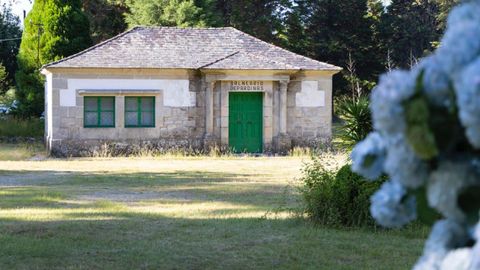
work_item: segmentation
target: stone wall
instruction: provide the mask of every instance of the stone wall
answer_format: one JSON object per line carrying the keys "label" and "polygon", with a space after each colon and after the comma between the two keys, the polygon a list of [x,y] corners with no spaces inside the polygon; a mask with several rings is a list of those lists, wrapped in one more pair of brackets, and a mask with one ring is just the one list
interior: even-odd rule
{"label": "stone wall", "polygon": [[[158,152],[181,148],[202,151],[206,126],[205,90],[208,84],[203,76],[193,71],[125,70],[98,70],[91,72],[68,70],[47,75],[46,94],[46,137],[47,145],[53,154],[60,156],[92,155],[107,150],[113,154],[125,155],[143,150]],[[275,147],[275,141],[283,141],[285,145],[300,146],[314,146],[329,140],[331,136],[331,110],[332,86],[331,75],[311,77],[291,77],[287,93],[287,132],[286,136],[280,134],[280,81],[262,79],[269,85],[264,92],[264,131],[264,152],[281,151]],[[84,97],[98,91],[98,95],[103,96],[102,91],[107,91],[116,98],[115,128],[83,128],[83,107]],[[133,90],[140,90],[139,95],[155,95],[155,128],[124,128],[124,98]],[[213,90],[213,142],[221,148],[228,148],[228,91],[223,82],[217,81]],[[309,86],[307,90],[302,91],[302,84]],[[188,89],[183,89],[184,85],[188,85]]]}
{"label": "stone wall", "polygon": [[326,77],[324,78],[315,78],[318,82],[318,91],[324,91],[324,102],[323,106],[313,106],[303,107],[296,104],[299,99],[295,96],[301,92],[301,81],[290,81],[289,86],[287,100],[287,128],[289,137],[292,139],[292,146],[303,146],[315,147],[320,144],[327,142],[331,139],[332,117],[332,84],[331,77]]}
{"label": "stone wall", "polygon": [[100,157],[142,155],[154,155],[172,152],[181,153],[188,155],[205,154],[202,138],[180,138],[175,136],[167,137],[150,140],[135,139],[125,140],[118,139],[114,140],[104,140],[100,139],[84,140],[70,140],[70,139],[53,142],[50,152],[51,155],[57,157]]}
{"label": "stone wall", "polygon": [[[163,76],[154,74],[146,76],[127,74],[112,75],[55,73],[52,77],[51,90],[47,89],[47,97],[51,96],[51,104],[47,102],[47,113],[51,105],[51,115],[47,115],[46,123],[51,123],[51,127],[47,126],[47,145],[53,154],[62,156],[73,155],[84,155],[91,152],[89,148],[94,150],[107,142],[115,143],[117,151],[132,152],[128,148],[120,150],[121,146],[127,144],[140,146],[145,145],[153,145],[160,150],[167,147],[178,146],[192,148],[200,148],[199,143],[203,137],[204,131],[204,107],[203,102],[204,94],[200,89],[200,78],[193,74]],[[83,113],[84,89],[75,89],[75,103],[65,107],[65,100],[61,100],[61,92],[69,88],[69,82],[76,80],[84,80],[89,88],[88,95],[94,95],[95,91],[99,90],[98,96],[103,96],[100,88],[95,89],[95,84],[89,85],[87,81],[100,80],[128,80],[135,87],[135,82],[139,82],[137,87],[142,88],[141,83],[146,80],[188,80],[189,90],[195,97],[192,106],[171,107],[165,105],[165,89],[149,89],[147,94],[138,94],[140,95],[155,96],[155,128],[124,128],[124,101],[125,95],[137,95],[135,94],[128,94],[128,90],[138,90],[138,88],[122,88],[122,94],[115,94],[115,128],[85,128],[83,122]]]}

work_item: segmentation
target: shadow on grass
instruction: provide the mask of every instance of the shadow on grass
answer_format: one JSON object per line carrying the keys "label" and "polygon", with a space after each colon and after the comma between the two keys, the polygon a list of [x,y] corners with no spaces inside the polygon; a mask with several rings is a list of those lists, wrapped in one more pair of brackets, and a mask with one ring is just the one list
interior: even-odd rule
{"label": "shadow on grass", "polygon": [[195,171],[178,171],[171,173],[124,173],[120,174],[108,173],[84,173],[65,171],[38,172],[34,171],[24,171],[20,174],[8,174],[0,175],[0,197],[0,208],[34,207],[73,208],[85,207],[85,204],[69,204],[64,201],[109,201],[130,204],[156,202],[160,203],[179,202],[189,203],[210,202],[218,202],[247,205],[264,209],[270,209],[286,202],[286,191],[289,187],[282,183],[277,185],[271,182],[251,181],[251,174],[222,173]]}

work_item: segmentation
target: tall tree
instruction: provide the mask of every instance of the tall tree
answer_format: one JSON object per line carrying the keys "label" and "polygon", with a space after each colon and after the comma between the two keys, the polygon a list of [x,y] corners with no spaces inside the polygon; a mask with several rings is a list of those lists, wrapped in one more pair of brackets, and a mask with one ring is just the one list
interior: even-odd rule
{"label": "tall tree", "polygon": [[18,64],[19,68],[16,74],[17,88],[16,94],[20,104],[18,112],[21,116],[27,117],[29,116],[40,115],[44,107],[44,94],[43,79],[39,72],[39,68],[44,64],[69,56],[82,50],[90,46],[92,44],[89,32],[89,21],[81,9],[81,4],[80,0],[36,0],[25,21],[25,27],[18,56]]}
{"label": "tall tree", "polygon": [[0,63],[0,91],[2,91],[2,94],[6,93],[9,87],[9,83],[10,83],[7,77],[8,73],[6,72],[6,68],[3,66],[1,62]]}
{"label": "tall tree", "polygon": [[[371,70],[373,78],[373,81],[377,81],[378,76],[385,71],[386,64],[388,56],[388,48],[385,47],[382,41],[382,23],[381,19],[385,12],[385,8],[382,0],[368,0],[367,3],[368,9],[366,18],[369,23],[372,35],[370,39],[370,43],[368,46],[369,58],[373,59],[372,60],[373,66]],[[369,78],[371,81],[372,77]]]}
{"label": "tall tree", "polygon": [[196,6],[193,0],[144,0],[142,1],[128,0],[127,3],[131,13],[126,14],[126,21],[130,26],[141,25],[151,25],[174,26],[186,27],[197,26],[205,26],[205,22],[203,18],[202,10],[200,7]]}
{"label": "tall tree", "polygon": [[231,26],[268,42],[279,43],[278,35],[283,27],[283,22],[285,10],[291,1],[287,0],[197,0],[197,4],[204,9],[208,20],[207,23],[212,26]]}
{"label": "tall tree", "polygon": [[393,62],[400,67],[407,67],[414,63],[416,59],[421,57],[432,50],[433,46],[432,42],[438,41],[440,34],[437,21],[438,7],[437,3],[431,0],[392,0],[391,4],[388,6],[387,11],[382,19],[385,47],[390,49]]}
{"label": "tall tree", "polygon": [[291,5],[285,15],[284,23],[284,33],[280,32],[283,41],[281,45],[286,48],[298,54],[307,55],[309,51],[308,47],[306,25],[307,20],[310,13],[307,5],[303,2],[294,2],[292,7]]}
{"label": "tall tree", "polygon": [[[383,67],[378,63],[377,52],[372,40],[373,34],[372,23],[371,19],[367,17],[368,11],[367,0],[346,0],[342,1],[328,0],[321,0],[317,1],[308,1],[311,9],[311,14],[307,22],[307,30],[309,42],[309,56],[319,60],[328,62],[345,68],[351,57],[356,64],[356,75],[363,80],[371,80],[376,78],[375,75],[378,74]],[[346,89],[346,81],[339,76],[335,78],[336,89]]]}
{"label": "tall tree", "polygon": [[20,43],[21,32],[19,19],[13,14],[11,10],[11,6],[5,3],[0,6],[0,65],[3,65],[5,69],[5,77],[3,81],[0,86],[0,95],[5,93],[13,82],[14,80],[14,75],[17,69],[16,56],[18,52]]}
{"label": "tall tree", "polygon": [[94,44],[98,43],[114,36],[126,30],[128,26],[123,15],[128,12],[128,8],[124,0],[82,0],[83,9],[90,22],[90,31],[92,38]]}

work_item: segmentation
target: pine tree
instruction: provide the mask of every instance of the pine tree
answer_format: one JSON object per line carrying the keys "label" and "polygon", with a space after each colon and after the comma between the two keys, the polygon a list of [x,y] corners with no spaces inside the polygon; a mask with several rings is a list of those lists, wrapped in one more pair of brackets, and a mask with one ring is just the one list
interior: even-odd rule
{"label": "pine tree", "polygon": [[382,24],[381,19],[385,12],[385,8],[382,0],[368,0],[367,3],[368,9],[366,18],[370,26],[371,32],[370,44],[368,44],[368,48],[369,56],[368,56],[371,60],[371,64],[372,66],[370,70],[372,73],[369,79],[375,81],[377,81],[378,76],[385,71],[385,68],[388,56],[388,48],[385,47],[382,41]]}
{"label": "pine tree", "polygon": [[423,56],[433,49],[432,41],[438,41],[440,34],[438,30],[438,23],[437,21],[438,7],[435,1],[429,0],[420,0],[416,1],[406,0],[392,0],[382,20],[383,27],[383,37],[385,44],[384,46],[390,49],[393,62],[398,66],[404,68],[409,67],[414,60]]}
{"label": "pine tree", "polygon": [[123,15],[128,12],[128,8],[124,0],[82,0],[83,9],[89,20],[90,24],[90,31],[94,45],[98,43],[114,36],[126,30],[128,26]]}
{"label": "pine tree", "polygon": [[268,42],[280,44],[279,36],[284,28],[283,22],[284,18],[283,15],[287,6],[289,6],[291,1],[287,0],[197,0],[197,4],[202,7],[205,13],[207,25],[214,26],[231,26],[256,37]]}
{"label": "pine tree", "polygon": [[306,19],[308,16],[308,11],[306,5],[302,2],[297,2],[294,6],[290,7],[285,17],[284,22],[285,27],[284,32],[281,36],[283,40],[282,46],[296,53],[303,55],[309,55],[310,53],[307,46],[308,46],[306,28]]}
{"label": "pine tree", "polygon": [[45,64],[69,56],[82,50],[90,46],[91,42],[89,31],[89,23],[87,18],[81,9],[81,4],[80,0],[36,0],[25,21],[25,28],[23,34],[19,53],[17,58],[19,69],[16,74],[17,88],[16,94],[20,104],[18,111],[19,115],[26,117],[40,115],[44,107],[44,96],[43,77],[39,73],[39,68]]}
{"label": "pine tree", "polygon": [[[373,33],[371,26],[371,20],[367,17],[368,11],[367,0],[346,0],[342,1],[328,0],[320,0],[318,1],[309,1],[311,13],[307,22],[307,30],[309,42],[308,47],[312,54],[310,56],[321,61],[325,61],[334,64],[338,66],[345,67],[349,61],[349,54],[356,63],[357,76],[363,80],[374,80],[383,67],[378,61],[377,55],[378,53],[374,46]],[[347,88],[346,81],[338,75],[335,80],[335,89],[343,89]]]}

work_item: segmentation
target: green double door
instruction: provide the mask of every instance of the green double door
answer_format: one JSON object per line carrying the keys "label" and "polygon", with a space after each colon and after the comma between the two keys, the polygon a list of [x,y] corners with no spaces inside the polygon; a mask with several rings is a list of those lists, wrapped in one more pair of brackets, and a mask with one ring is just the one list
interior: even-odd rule
{"label": "green double door", "polygon": [[229,92],[229,145],[232,150],[237,153],[245,152],[252,153],[257,153],[262,152],[263,138],[263,92]]}

